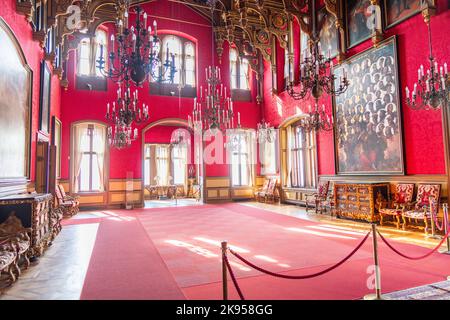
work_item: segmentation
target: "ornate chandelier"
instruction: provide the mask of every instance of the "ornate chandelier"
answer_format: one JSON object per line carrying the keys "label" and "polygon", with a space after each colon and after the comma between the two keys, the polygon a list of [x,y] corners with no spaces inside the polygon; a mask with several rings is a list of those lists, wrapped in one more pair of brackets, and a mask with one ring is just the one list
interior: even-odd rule
{"label": "ornate chandelier", "polygon": [[[333,66],[333,62],[330,55],[330,50],[328,50],[328,54],[326,58],[322,53],[322,50],[320,42],[318,38],[318,32],[316,26],[316,13],[313,9],[312,20],[312,34],[309,43],[309,48],[304,50],[303,53],[304,60],[300,65],[300,76],[298,84],[290,81],[287,86],[287,92],[293,99],[298,100],[304,99],[310,93],[315,99],[319,99],[325,90],[327,94],[336,96],[345,92],[350,84],[345,74],[339,80],[339,85],[336,86],[336,81],[337,79],[332,72]],[[315,0],[312,0],[311,8],[315,8]],[[297,92],[295,86],[299,86]]]}
{"label": "ornate chandelier", "polygon": [[110,146],[114,147],[118,149],[122,149],[130,146],[132,142],[136,140],[138,136],[138,130],[136,127],[133,131],[131,127],[127,127],[122,125],[115,124],[107,128],[108,132],[107,136]]}
{"label": "ornate chandelier", "polygon": [[322,109],[320,109],[316,101],[313,112],[310,104],[309,108],[309,112],[307,117],[302,118],[299,122],[299,126],[303,128],[307,132],[324,130],[322,131],[331,131],[333,128],[333,120],[325,111],[325,107],[326,106],[322,105]]}
{"label": "ornate chandelier", "polygon": [[[233,106],[233,102],[230,97],[227,96],[227,88],[221,83],[220,67],[209,67],[205,69],[207,86],[203,91],[203,87],[200,88],[200,99],[194,98],[194,108],[192,113],[192,117],[188,115],[188,120],[189,126],[196,130],[201,130],[205,128],[213,130],[223,130],[235,128]],[[240,113],[238,113],[237,127],[240,127]]]}
{"label": "ornate chandelier", "polygon": [[168,82],[173,83],[175,72],[176,74],[175,56],[169,52],[169,48],[167,46],[166,54],[164,63],[159,57],[159,53],[161,48],[161,42],[157,33],[157,24],[155,20],[153,23],[153,32],[151,26],[147,26],[148,15],[142,9],[138,4],[134,9],[136,15],[135,26],[129,27],[129,13],[130,7],[129,0],[121,0],[118,6],[118,15],[116,27],[118,32],[116,36],[111,35],[111,46],[112,50],[109,54],[108,70],[103,55],[103,45],[100,45],[100,57],[97,61],[97,67],[103,75],[115,82],[131,81],[137,86],[141,86],[146,79],[150,80],[150,77],[158,82]]}
{"label": "ornate chandelier", "polygon": [[139,107],[138,92],[136,89],[133,93],[133,97],[131,97],[131,93],[129,83],[126,83],[124,92],[122,92],[122,87],[120,83],[117,92],[117,106],[115,101],[114,101],[111,108],[110,103],[107,103],[107,111],[105,116],[108,121],[120,127],[122,126],[128,128],[130,128],[133,122],[138,123],[148,120],[149,116],[148,111],[148,107],[144,102],[141,107]]}
{"label": "ornate chandelier", "polygon": [[448,104],[450,92],[449,87],[450,83],[448,75],[447,63],[439,67],[437,62],[433,56],[431,39],[430,16],[424,14],[425,22],[427,26],[428,34],[428,41],[430,54],[429,55],[429,61],[430,67],[425,74],[423,65],[422,64],[418,70],[418,82],[414,84],[412,95],[407,85],[405,89],[406,95],[406,102],[409,107],[415,110],[426,109],[424,110],[433,109],[438,109],[447,106]]}

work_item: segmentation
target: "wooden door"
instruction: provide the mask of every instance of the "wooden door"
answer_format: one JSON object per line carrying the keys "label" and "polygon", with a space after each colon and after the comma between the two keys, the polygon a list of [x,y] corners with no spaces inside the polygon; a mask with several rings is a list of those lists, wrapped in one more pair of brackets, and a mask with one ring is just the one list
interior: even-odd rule
{"label": "wooden door", "polygon": [[49,185],[48,181],[49,173],[49,143],[44,141],[38,141],[36,147],[36,177],[35,186],[36,192],[41,193],[48,193],[49,189],[48,187]]}

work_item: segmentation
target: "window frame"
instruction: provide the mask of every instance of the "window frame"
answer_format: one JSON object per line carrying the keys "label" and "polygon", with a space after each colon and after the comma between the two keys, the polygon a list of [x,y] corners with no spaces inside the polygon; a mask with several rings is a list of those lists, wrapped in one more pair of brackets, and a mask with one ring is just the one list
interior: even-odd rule
{"label": "window frame", "polygon": [[[317,140],[315,131],[307,132],[299,126],[299,122],[296,122],[286,128],[286,145],[287,149],[286,156],[286,176],[285,187],[296,189],[315,189],[318,182],[317,147]],[[300,141],[299,132],[303,132],[304,137],[303,141]],[[303,168],[300,167],[300,163],[303,163]],[[302,184],[302,174],[304,182]]]}
{"label": "window frame", "polygon": [[[159,83],[155,81],[150,77],[150,95],[171,96],[178,96],[179,94],[183,97],[196,97],[198,80],[197,78],[198,70],[197,55],[198,57],[197,43],[192,40],[176,34],[166,33],[167,34],[160,35],[161,47],[158,55],[163,63],[165,60],[165,41],[167,37],[175,37],[180,43],[181,54],[180,55],[181,66],[177,66],[177,73],[180,73],[180,83]],[[186,84],[186,63],[187,59],[186,48],[188,44],[192,44],[194,54],[192,58],[194,62],[194,85]],[[162,70],[162,65],[160,68],[160,73]],[[180,93],[179,91],[179,87],[181,87]]]}
{"label": "window frame", "polygon": [[[91,121],[81,121],[75,122],[71,124],[70,149],[70,182],[69,189],[70,187],[70,192],[78,194],[102,194],[108,192],[109,174],[109,149],[107,146],[107,125],[101,122],[97,121]],[[78,179],[78,188],[77,192],[74,192],[75,177],[74,174],[74,163],[72,159],[75,159],[75,153],[74,146],[75,148],[76,130],[76,126],[82,126],[84,125],[91,126],[95,129],[96,126],[103,129],[104,137],[104,142],[103,177],[103,183],[102,190],[92,190],[92,172],[93,166],[92,156],[90,159],[90,167],[91,177],[89,183],[90,187],[88,191],[80,191],[80,185],[81,179]],[[89,150],[92,151],[93,145],[93,141],[94,135],[90,135],[90,146]],[[97,151],[93,153],[98,154]],[[81,160],[80,165],[81,167]]]}
{"label": "window frame", "polygon": [[[241,58],[237,49],[231,46],[229,53],[229,68],[230,80],[231,96],[234,101],[252,101],[251,92],[251,69],[249,61],[245,58]],[[247,82],[247,88],[242,89],[241,84],[243,61],[241,60],[245,60],[247,65],[247,76],[246,74]],[[233,60],[231,60],[231,56],[234,51],[236,58],[235,62],[236,66],[236,73],[234,76],[232,73],[232,66]],[[233,88],[233,81],[236,85],[236,88]]]}
{"label": "window frame", "polygon": [[[231,129],[227,131],[227,138],[230,143],[230,140],[237,136],[239,137],[238,151],[231,149],[231,147],[227,148],[229,163],[230,180],[232,188],[244,188],[253,187],[255,184],[255,155],[256,150],[252,144],[253,144],[255,137],[255,129]],[[238,184],[234,184],[233,168],[236,164],[233,163],[233,157],[237,152],[239,159],[238,169],[239,175],[238,180]],[[244,141],[247,137],[248,139],[246,148],[247,152],[241,152],[241,144],[243,139]],[[243,174],[242,174],[244,170],[248,170],[247,175],[248,184],[243,184]],[[244,154],[246,157],[246,162],[244,163],[241,161]]]}
{"label": "window frame", "polygon": [[[107,78],[100,74],[98,74],[96,61],[99,48],[97,44],[97,38],[99,33],[103,33],[105,37],[104,52],[103,52],[105,59],[105,71],[108,67],[108,60],[107,58],[108,52],[107,48],[109,48],[108,29],[103,27],[99,26],[93,36],[87,36],[81,39],[76,51],[76,66],[75,70],[76,80],[76,88],[79,90],[107,91]],[[88,50],[88,74],[80,74],[81,64],[81,47],[83,42],[87,42]],[[93,56],[94,61],[90,61]]]}

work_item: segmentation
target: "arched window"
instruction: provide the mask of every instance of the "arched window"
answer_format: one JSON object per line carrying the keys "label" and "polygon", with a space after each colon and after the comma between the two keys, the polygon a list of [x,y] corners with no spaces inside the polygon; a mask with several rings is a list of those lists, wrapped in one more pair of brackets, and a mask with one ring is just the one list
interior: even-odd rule
{"label": "arched window", "polygon": [[[171,59],[171,54],[174,54],[174,59],[177,72],[174,74],[174,83],[172,84],[167,82],[161,83],[157,83],[157,79],[153,78],[150,80],[155,84],[151,88],[151,94],[170,95],[173,90],[180,85],[182,86],[182,96],[188,96],[195,95],[196,77],[196,49],[194,43],[184,38],[174,35],[168,34],[161,36],[161,50],[157,50],[161,63],[154,72],[158,75],[164,70],[163,64],[166,62],[166,59]],[[169,72],[166,72],[163,79],[167,81],[169,77]]]}
{"label": "arched window", "polygon": [[96,60],[100,59],[100,45],[103,45],[104,48],[103,53],[103,57],[106,62],[107,60],[107,44],[108,46],[107,37],[107,32],[102,29],[98,29],[96,33],[94,38],[83,38],[80,42],[78,49],[78,63],[77,74],[81,76],[89,76],[102,77],[102,75],[98,69],[96,64]]}
{"label": "arched window", "polygon": [[[95,50],[96,52],[95,57],[95,61],[93,61],[96,76],[101,77],[102,75],[96,65],[96,61],[100,59],[100,46],[103,46],[103,59],[105,62],[108,61],[107,56],[107,51],[108,53],[107,46],[107,33],[103,30],[99,29],[96,33],[96,39]],[[107,70],[107,65],[105,65],[105,70]]]}
{"label": "arched window", "polygon": [[244,58],[240,58],[236,49],[231,47],[230,52],[230,63],[231,85],[231,89],[250,90],[249,81],[249,64],[248,60]]}
{"label": "arched window", "polygon": [[[172,53],[175,57],[174,59],[177,70],[175,74],[174,81],[175,84],[180,84],[182,79],[182,72],[181,72],[183,65],[183,58],[182,45],[180,39],[177,37],[172,35],[168,35],[163,38],[162,45],[162,55],[161,60],[164,65],[167,59],[171,60]],[[165,80],[167,80],[169,75],[169,71],[165,76]]]}
{"label": "arched window", "polygon": [[86,76],[90,75],[90,40],[89,38],[86,38],[82,39],[79,45],[78,54],[78,75],[81,75]]}
{"label": "arched window", "polygon": [[196,72],[195,63],[195,47],[193,43],[191,42],[186,42],[185,45],[185,83],[186,85],[195,86],[196,84],[195,70]]}
{"label": "arched window", "polygon": [[71,177],[72,189],[75,193],[84,192],[103,192],[105,189],[105,171],[104,171],[106,160],[106,126],[102,124],[86,122],[74,124],[72,127],[72,154],[71,159],[72,175]]}

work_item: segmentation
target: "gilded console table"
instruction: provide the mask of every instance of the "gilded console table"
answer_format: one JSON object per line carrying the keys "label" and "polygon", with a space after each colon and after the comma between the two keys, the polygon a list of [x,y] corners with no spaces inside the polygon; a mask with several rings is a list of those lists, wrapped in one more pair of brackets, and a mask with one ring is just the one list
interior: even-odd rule
{"label": "gilded console table", "polygon": [[12,212],[15,212],[16,216],[20,219],[24,228],[32,228],[31,241],[31,246],[29,254],[31,258],[39,257],[50,243],[52,239],[52,230],[50,220],[51,209],[53,200],[51,194],[38,194],[34,193],[30,194],[13,195],[0,198],[0,223],[6,220]]}
{"label": "gilded console table", "polygon": [[335,183],[334,188],[334,195],[336,216],[358,220],[364,220],[368,222],[379,222],[380,217],[377,206],[376,208],[377,199],[382,200],[389,200],[389,183]]}

